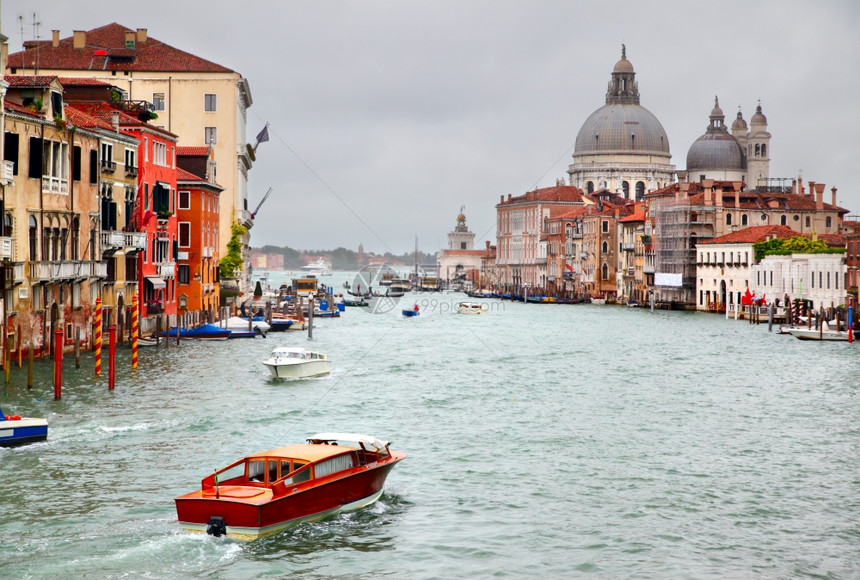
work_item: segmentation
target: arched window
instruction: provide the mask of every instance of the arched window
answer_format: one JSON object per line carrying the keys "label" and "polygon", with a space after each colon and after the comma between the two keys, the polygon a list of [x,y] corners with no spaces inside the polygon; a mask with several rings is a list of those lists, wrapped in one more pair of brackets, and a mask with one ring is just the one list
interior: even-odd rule
{"label": "arched window", "polygon": [[727,213],[726,216],[726,225],[731,225],[732,223],[732,215],[731,213]]}
{"label": "arched window", "polygon": [[782,215],[780,219],[780,224],[783,225],[787,225],[787,217],[786,215]]}
{"label": "arched window", "polygon": [[767,155],[766,151],[767,145],[765,144],[761,144],[761,157],[766,157]]}
{"label": "arched window", "polygon": [[748,224],[748,218],[747,214],[742,214],[741,219],[741,225],[743,226],[747,226]]}
{"label": "arched window", "polygon": [[30,261],[38,261],[38,256],[37,252],[38,248],[38,227],[36,218],[31,215],[28,222],[29,226],[29,257]]}
{"label": "arched window", "polygon": [[77,216],[73,218],[71,229],[71,259],[76,261],[79,260],[79,250],[80,226],[79,219]]}
{"label": "arched window", "polygon": [[607,241],[604,241],[602,244],[602,253],[606,254],[608,251],[609,246]]}
{"label": "arched window", "polygon": [[602,273],[602,280],[607,280],[609,279],[609,275],[608,264],[604,262],[601,269]]}
{"label": "arched window", "polygon": [[755,144],[755,151],[754,156],[756,157],[760,157],[761,152],[761,148],[760,144]]}
{"label": "arched window", "polygon": [[11,213],[7,213],[4,215],[3,230],[3,237],[14,237],[13,234],[12,221],[12,217]]}
{"label": "arched window", "polygon": [[593,193],[594,191],[594,184],[592,181],[588,181],[586,185],[587,194],[588,193]]}
{"label": "arched window", "polygon": [[630,187],[629,182],[625,180],[625,181],[622,182],[622,188],[623,194],[625,198],[629,198],[630,192]]}
{"label": "arched window", "polygon": [[645,184],[641,181],[637,181],[635,189],[636,201],[640,201],[644,198],[645,188]]}

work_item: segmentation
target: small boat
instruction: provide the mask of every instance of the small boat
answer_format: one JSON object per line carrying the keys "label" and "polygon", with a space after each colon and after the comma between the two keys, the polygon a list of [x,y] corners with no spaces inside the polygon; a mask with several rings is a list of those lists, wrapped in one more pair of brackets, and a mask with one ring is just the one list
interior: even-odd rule
{"label": "small boat", "polygon": [[405,278],[393,278],[385,293],[385,296],[392,297],[400,297],[412,290],[412,286],[410,280]]}
{"label": "small boat", "polygon": [[485,313],[488,309],[487,305],[482,303],[472,302],[461,302],[457,304],[457,313],[462,314],[480,315]]}
{"label": "small boat", "polygon": [[48,432],[48,423],[46,419],[42,418],[28,418],[15,415],[5,415],[0,408],[0,447],[12,447],[46,440]]}
{"label": "small boat", "polygon": [[405,317],[416,317],[420,314],[418,305],[417,304],[411,309],[403,309],[401,314]]}
{"label": "small boat", "polygon": [[270,331],[277,332],[289,330],[291,326],[297,322],[295,319],[289,318],[272,318]]}
{"label": "small boat", "polygon": [[138,347],[158,346],[159,343],[157,338],[154,336],[144,337],[146,336],[139,336],[137,340]]}
{"label": "small boat", "polygon": [[592,296],[590,299],[591,303],[594,304],[605,305],[606,303],[606,298],[602,296]]}
{"label": "small boat", "polygon": [[803,340],[840,341],[849,341],[849,335],[847,331],[833,330],[826,328],[822,329],[810,328],[795,328],[788,329],[788,333],[797,338]]}
{"label": "small boat", "polygon": [[[230,335],[230,330],[222,328],[213,324],[204,324],[199,327],[190,329],[182,328],[178,328],[179,338],[203,340],[226,340]],[[177,328],[170,328],[163,336],[176,338],[177,334]]]}
{"label": "small boat", "polygon": [[330,374],[331,368],[331,361],[327,359],[326,355],[315,351],[309,351],[300,347],[278,347],[273,350],[269,358],[264,360],[262,364],[269,368],[273,378],[311,378]]}
{"label": "small boat", "polygon": [[262,316],[256,316],[251,319],[250,326],[248,317],[236,316],[238,317],[229,317],[225,322],[222,327],[231,330],[252,330],[255,328],[259,328],[264,333],[268,332],[271,327]]}
{"label": "small boat", "polygon": [[368,303],[363,296],[357,297],[350,296],[348,297],[344,297],[344,305],[348,307],[359,307],[368,306]]}
{"label": "small boat", "polygon": [[343,433],[320,433],[307,439],[307,443],[280,447],[245,457],[203,478],[200,489],[175,498],[179,526],[186,531],[206,533],[218,537],[224,535],[235,539],[250,540],[269,535],[307,521],[318,521],[336,514],[356,510],[371,504],[381,496],[386,478],[395,464],[406,458],[406,454],[388,449],[390,444],[367,435]]}
{"label": "small boat", "polygon": [[638,307],[640,306],[639,302],[634,299],[632,299],[627,302],[627,306],[633,308]]}

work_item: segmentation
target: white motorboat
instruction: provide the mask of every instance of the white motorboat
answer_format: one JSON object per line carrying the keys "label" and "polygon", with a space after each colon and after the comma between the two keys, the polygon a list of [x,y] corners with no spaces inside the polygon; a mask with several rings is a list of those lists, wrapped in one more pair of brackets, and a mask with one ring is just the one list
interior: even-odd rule
{"label": "white motorboat", "polygon": [[847,331],[831,330],[827,328],[823,329],[809,328],[790,328],[787,332],[796,338],[803,340],[841,341],[849,341],[849,336]]}
{"label": "white motorboat", "polygon": [[304,273],[311,274],[318,276],[328,276],[332,274],[331,266],[329,264],[324,258],[319,258],[314,262],[301,267],[301,269]]}
{"label": "white motorboat", "polygon": [[248,317],[230,317],[223,323],[218,325],[232,331],[251,331],[258,330],[264,334],[270,330],[271,326],[260,317],[256,317],[249,322]]}
{"label": "white motorboat", "polygon": [[327,358],[325,354],[313,351],[309,351],[300,347],[278,347],[273,350],[269,359],[262,362],[269,369],[273,378],[307,378],[323,376],[331,373],[331,363]]}
{"label": "white motorboat", "polygon": [[488,306],[484,303],[472,302],[461,302],[457,304],[457,313],[462,314],[475,315],[479,315],[484,314],[488,310]]}

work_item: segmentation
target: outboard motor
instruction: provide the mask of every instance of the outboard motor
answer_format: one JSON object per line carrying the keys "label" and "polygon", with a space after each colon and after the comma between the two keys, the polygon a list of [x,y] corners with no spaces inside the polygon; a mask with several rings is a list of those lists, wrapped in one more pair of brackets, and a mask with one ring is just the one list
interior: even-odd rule
{"label": "outboard motor", "polygon": [[216,537],[219,537],[227,534],[226,528],[226,524],[223,517],[217,516],[211,516],[207,525],[206,532],[208,535],[212,535]]}

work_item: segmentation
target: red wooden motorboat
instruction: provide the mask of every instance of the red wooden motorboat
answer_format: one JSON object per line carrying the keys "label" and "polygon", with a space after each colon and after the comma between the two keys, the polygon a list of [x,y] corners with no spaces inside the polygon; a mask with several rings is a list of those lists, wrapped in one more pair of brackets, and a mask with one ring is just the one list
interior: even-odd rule
{"label": "red wooden motorboat", "polygon": [[389,443],[366,435],[341,433],[321,433],[308,438],[306,444],[291,445],[248,456],[204,478],[199,490],[177,497],[175,501],[180,526],[186,530],[248,540],[272,534],[305,521],[316,521],[335,514],[361,508],[374,502],[381,496],[386,478],[395,464],[406,457],[405,453],[389,450]]}

